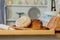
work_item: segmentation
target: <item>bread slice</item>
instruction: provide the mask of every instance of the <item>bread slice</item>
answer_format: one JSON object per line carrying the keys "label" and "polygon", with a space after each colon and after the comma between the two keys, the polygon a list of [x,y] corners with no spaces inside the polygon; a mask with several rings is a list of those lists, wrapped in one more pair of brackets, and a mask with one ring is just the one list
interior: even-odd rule
{"label": "bread slice", "polygon": [[50,30],[51,29],[58,30],[60,27],[60,17],[58,16],[56,16],[52,18],[49,22],[47,26]]}

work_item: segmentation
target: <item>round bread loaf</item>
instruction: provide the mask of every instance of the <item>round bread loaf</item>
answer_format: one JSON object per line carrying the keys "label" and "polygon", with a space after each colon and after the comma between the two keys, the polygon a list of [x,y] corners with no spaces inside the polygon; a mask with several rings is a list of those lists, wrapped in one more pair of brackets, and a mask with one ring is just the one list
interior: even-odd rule
{"label": "round bread loaf", "polygon": [[34,30],[38,30],[42,29],[43,24],[41,24],[43,23],[39,20],[34,19],[33,21],[32,19],[32,29]]}
{"label": "round bread loaf", "polygon": [[31,19],[27,16],[22,16],[21,18],[17,19],[15,23],[17,25],[15,26],[19,28],[20,27],[28,27],[30,25],[31,21]]}

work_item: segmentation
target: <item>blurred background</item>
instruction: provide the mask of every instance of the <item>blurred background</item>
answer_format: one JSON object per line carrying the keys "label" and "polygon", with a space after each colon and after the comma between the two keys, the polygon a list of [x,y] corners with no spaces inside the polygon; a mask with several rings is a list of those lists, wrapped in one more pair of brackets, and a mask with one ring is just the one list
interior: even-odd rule
{"label": "blurred background", "polygon": [[[59,7],[60,3],[59,0],[1,0],[2,2],[1,1],[2,8],[1,6],[2,9],[1,10],[5,12],[2,14],[1,12],[0,14],[3,15],[4,14],[4,15],[3,19],[1,15],[1,21],[2,20],[4,20],[0,22],[1,23],[3,23],[9,25],[14,25],[15,21],[18,19],[22,12],[23,13],[27,15],[32,19],[38,19],[44,22],[42,23],[46,26],[49,21],[51,18],[53,16],[57,15],[60,10],[60,5]],[[47,15],[50,15],[51,17],[47,18],[46,14]],[[54,9],[54,7],[55,7],[55,8]]]}
{"label": "blurred background", "polygon": [[[50,19],[53,16],[57,15],[59,11],[60,12],[60,0],[0,0],[0,24],[6,24],[6,25],[14,25],[15,22],[18,18],[21,18],[19,17],[22,13],[28,15],[30,18],[33,19],[33,18],[36,19],[36,18],[42,20],[44,25],[47,25],[48,22],[49,22]],[[0,37],[1,40],[60,40],[60,39],[57,38],[55,38],[55,36],[52,37],[52,36],[48,36],[46,37],[46,36],[43,36],[43,37],[42,36],[6,36],[6,37],[5,36],[2,36]],[[51,15],[47,18],[47,16],[46,15]],[[53,7],[55,7],[53,11]],[[48,19],[46,20],[46,18]],[[54,1],[52,2],[52,1]],[[53,3],[53,2],[55,2]],[[34,16],[34,17],[33,17]]]}

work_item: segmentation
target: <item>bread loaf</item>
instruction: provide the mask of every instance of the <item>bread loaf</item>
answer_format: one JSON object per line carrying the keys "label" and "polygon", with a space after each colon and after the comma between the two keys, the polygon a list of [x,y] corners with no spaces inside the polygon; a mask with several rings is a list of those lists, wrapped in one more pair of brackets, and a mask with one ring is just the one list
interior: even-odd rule
{"label": "bread loaf", "polygon": [[54,29],[57,30],[55,29],[60,28],[60,17],[58,16],[56,16],[52,18],[49,22],[47,26],[49,29]]}
{"label": "bread loaf", "polygon": [[23,28],[19,27],[21,28],[16,27],[16,25],[11,26],[16,30],[33,30],[30,28],[25,28],[21,27]]}
{"label": "bread loaf", "polygon": [[34,19],[33,21],[32,19],[32,29],[35,30],[40,30],[42,27],[42,22],[39,20]]}
{"label": "bread loaf", "polygon": [[21,18],[17,19],[15,25],[16,23],[16,27],[20,28],[21,27],[29,27],[27,26],[31,24],[31,19],[27,16],[22,16]]}

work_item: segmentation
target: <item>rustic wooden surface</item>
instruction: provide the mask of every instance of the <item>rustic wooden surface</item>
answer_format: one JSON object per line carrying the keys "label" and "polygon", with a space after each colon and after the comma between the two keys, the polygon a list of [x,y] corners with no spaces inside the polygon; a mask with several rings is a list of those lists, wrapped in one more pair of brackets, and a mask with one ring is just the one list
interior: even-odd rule
{"label": "rustic wooden surface", "polygon": [[55,34],[54,30],[0,30],[0,35],[55,35]]}

